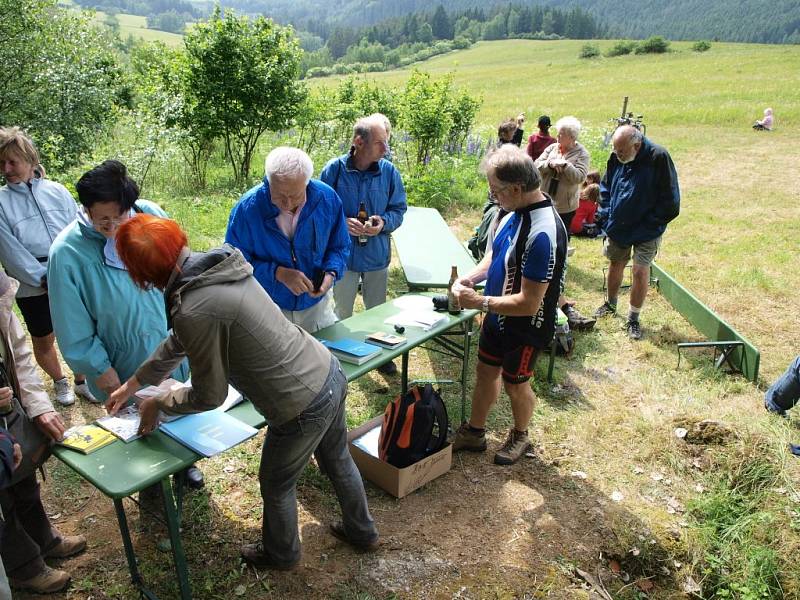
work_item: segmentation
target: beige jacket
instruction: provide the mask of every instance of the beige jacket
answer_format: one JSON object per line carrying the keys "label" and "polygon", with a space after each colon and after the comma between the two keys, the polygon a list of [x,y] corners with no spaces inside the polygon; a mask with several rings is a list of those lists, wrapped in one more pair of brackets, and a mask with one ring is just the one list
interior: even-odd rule
{"label": "beige jacket", "polygon": [[171,414],[195,413],[216,408],[225,400],[229,383],[242,393],[266,418],[269,425],[280,425],[299,415],[321,392],[331,368],[331,356],[328,350],[309,334],[287,320],[252,274],[253,270],[240,251],[227,245],[204,253],[196,253],[184,261],[180,257],[181,273],[168,283],[165,293],[172,325],[169,336],[137,371],[136,376],[141,384],[160,384],[184,358],[188,356],[193,387],[173,391],[157,403],[164,411]]}
{"label": "beige jacket", "polygon": [[12,308],[12,303],[19,285],[16,280],[10,278],[11,286],[0,298],[0,333],[4,346],[5,362],[9,377],[14,387],[19,394],[19,400],[28,417],[32,419],[42,414],[55,410],[42,381],[37,372],[32,357],[32,353],[27,343],[26,335]]}
{"label": "beige jacket", "polygon": [[[579,204],[580,188],[586,177],[589,168],[590,158],[588,151],[580,143],[576,142],[573,148],[565,154],[561,154],[558,142],[548,146],[534,164],[538,169],[542,177],[541,190],[552,197],[558,214],[564,214],[577,210]],[[550,160],[562,158],[568,162],[562,173],[558,174],[548,166]],[[558,179],[558,186],[554,195],[549,191],[553,179]]]}

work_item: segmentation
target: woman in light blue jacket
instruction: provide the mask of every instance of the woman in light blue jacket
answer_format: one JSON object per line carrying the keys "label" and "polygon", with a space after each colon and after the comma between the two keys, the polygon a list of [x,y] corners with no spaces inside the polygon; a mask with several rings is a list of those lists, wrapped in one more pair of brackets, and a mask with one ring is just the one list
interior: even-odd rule
{"label": "woman in light blue jacket", "polygon": [[38,152],[32,140],[20,128],[0,128],[0,171],[7,182],[0,190],[0,260],[7,274],[21,282],[15,299],[29,331],[36,360],[39,365],[53,380],[57,401],[63,405],[73,404],[76,393],[90,401],[96,402],[79,371],[75,375],[75,393],[64,374],[56,351],[48,300],[46,279],[48,251],[56,236],[74,220],[77,210],[73,197],[61,184],[45,179]]}
{"label": "woman in light blue jacket", "polygon": [[[50,304],[55,332],[62,355],[72,369],[86,374],[88,383],[94,395],[103,401],[135,372],[167,335],[168,328],[163,294],[158,289],[142,290],[135,285],[117,254],[114,241],[118,226],[137,213],[147,213],[166,218],[164,211],[154,203],[139,199],[138,185],[128,176],[126,166],[116,160],[107,160],[84,174],[75,186],[81,205],[76,220],[59,234],[50,249],[48,269]],[[202,487],[202,474],[192,466],[186,474],[190,487]],[[171,375],[179,381],[187,380],[188,368],[185,362]]]}

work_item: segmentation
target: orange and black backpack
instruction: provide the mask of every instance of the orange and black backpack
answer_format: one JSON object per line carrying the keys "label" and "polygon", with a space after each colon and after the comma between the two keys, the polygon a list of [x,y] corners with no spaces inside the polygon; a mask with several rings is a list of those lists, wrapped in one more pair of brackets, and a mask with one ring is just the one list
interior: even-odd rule
{"label": "orange and black backpack", "polygon": [[404,395],[400,395],[387,405],[384,413],[382,427],[379,439],[379,458],[395,467],[403,468],[415,463],[440,450],[445,445],[449,424],[446,408],[438,391],[434,390],[430,383],[423,387],[415,386],[408,390]]}

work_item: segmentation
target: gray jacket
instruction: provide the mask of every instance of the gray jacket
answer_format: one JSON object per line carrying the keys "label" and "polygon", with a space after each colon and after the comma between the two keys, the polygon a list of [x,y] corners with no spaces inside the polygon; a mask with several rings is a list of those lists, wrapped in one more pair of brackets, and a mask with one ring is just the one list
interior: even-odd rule
{"label": "gray jacket", "polygon": [[49,248],[59,233],[76,218],[77,204],[65,187],[58,183],[42,178],[33,178],[30,189],[26,183],[8,184],[0,188],[0,261],[9,275],[20,282],[18,297],[42,296],[46,291],[41,285],[42,277],[47,273],[47,260]]}
{"label": "gray jacket", "polygon": [[[534,163],[543,178],[539,188],[552,197],[557,213],[564,214],[578,209],[581,184],[585,181],[590,163],[590,155],[583,145],[577,142],[574,147],[565,154],[561,153],[559,143],[549,145]],[[547,165],[551,159],[564,159],[567,163],[561,175]],[[550,190],[552,180],[559,180],[554,195]]]}
{"label": "gray jacket", "polygon": [[269,425],[280,425],[298,416],[321,391],[331,367],[331,356],[328,350],[309,334],[288,321],[252,275],[252,268],[239,251],[228,245],[204,253],[193,253],[184,260],[184,254],[178,261],[182,272],[168,282],[165,294],[172,329],[168,337],[135,374],[140,383],[154,385],[166,378],[184,357],[188,357],[191,371],[192,387],[174,391],[158,401],[160,406],[167,413],[178,414],[200,412],[218,407],[226,399],[228,382],[239,390],[265,417]]}

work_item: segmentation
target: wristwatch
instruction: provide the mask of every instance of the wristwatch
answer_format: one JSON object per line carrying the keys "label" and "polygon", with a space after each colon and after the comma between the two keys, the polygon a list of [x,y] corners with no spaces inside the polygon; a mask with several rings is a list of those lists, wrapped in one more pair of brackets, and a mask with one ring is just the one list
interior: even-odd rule
{"label": "wristwatch", "polygon": [[481,311],[485,313],[489,313],[490,312],[489,307],[489,296],[483,296],[483,300],[481,308]]}

